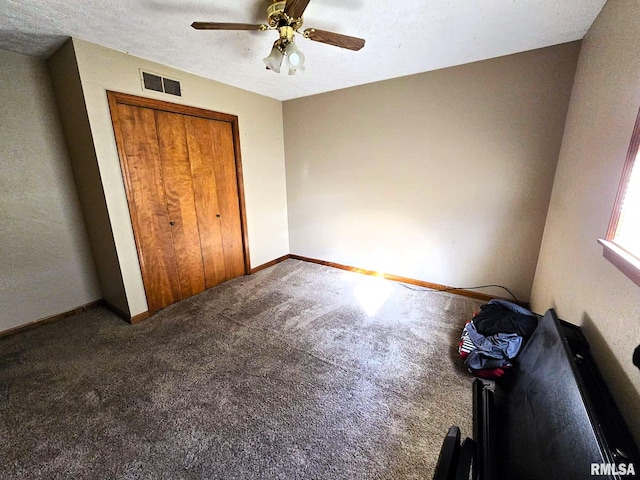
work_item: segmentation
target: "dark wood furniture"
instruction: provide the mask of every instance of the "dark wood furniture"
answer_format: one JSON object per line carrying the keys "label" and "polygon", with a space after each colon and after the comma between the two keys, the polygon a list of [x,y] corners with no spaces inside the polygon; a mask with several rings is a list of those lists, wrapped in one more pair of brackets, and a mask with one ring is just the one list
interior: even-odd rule
{"label": "dark wood furniture", "polygon": [[472,438],[466,438],[460,445],[460,429],[456,426],[451,426],[445,438],[440,453],[433,480],[469,480],[474,465],[476,461],[476,454],[477,450],[476,443]]}
{"label": "dark wood furniture", "polygon": [[[549,310],[540,321],[536,330],[520,354],[508,378],[497,382],[494,392],[477,379],[473,384],[474,438],[478,445],[477,477],[484,480],[501,479],[544,479],[621,478],[614,473],[618,467],[625,468],[633,462],[637,474],[640,467],[640,454],[589,351],[589,345],[580,328],[558,319],[554,310]],[[592,464],[616,464],[609,474],[592,477]]]}

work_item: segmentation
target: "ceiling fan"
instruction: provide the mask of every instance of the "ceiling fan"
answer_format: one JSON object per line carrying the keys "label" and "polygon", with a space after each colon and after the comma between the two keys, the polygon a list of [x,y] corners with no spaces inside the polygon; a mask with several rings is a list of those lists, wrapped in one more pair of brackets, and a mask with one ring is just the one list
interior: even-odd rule
{"label": "ceiling fan", "polygon": [[[289,74],[292,75],[305,70],[304,64],[305,56],[296,46],[294,40],[294,35],[303,26],[303,14],[311,0],[273,0],[267,9],[267,24],[224,23],[212,22],[193,22],[191,26],[198,30],[256,30],[260,31],[273,30],[279,30],[279,39],[275,41],[271,53],[263,61],[268,69],[278,73],[285,57],[289,68]],[[366,40],[358,38],[308,27],[302,34],[307,39],[356,51],[362,49]]]}

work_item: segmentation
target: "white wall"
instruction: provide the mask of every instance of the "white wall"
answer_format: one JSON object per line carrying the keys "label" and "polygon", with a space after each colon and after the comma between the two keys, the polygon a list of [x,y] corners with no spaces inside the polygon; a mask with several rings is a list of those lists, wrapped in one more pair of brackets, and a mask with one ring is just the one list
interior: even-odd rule
{"label": "white wall", "polygon": [[[80,40],[73,38],[73,43],[102,183],[127,299],[128,309],[132,316],[147,311],[147,306],[126,198],[107,100],[106,91],[110,90],[159,99],[235,115],[239,117],[240,136],[250,253],[252,268],[289,253],[281,102],[258,95]],[[184,96],[178,97],[141,90],[140,68],[181,80]]]}
{"label": "white wall", "polygon": [[552,306],[564,320],[583,325],[597,361],[636,438],[640,444],[640,373],[631,363],[632,350],[640,341],[640,289],[602,257],[602,249],[595,240],[605,237],[640,101],[640,3],[635,0],[615,0],[607,3],[583,41],[568,114],[532,296],[533,307],[541,313]]}
{"label": "white wall", "polygon": [[45,63],[41,60],[0,50],[0,103],[2,110],[0,117],[0,290],[0,331],[68,311],[101,298],[101,294],[82,217],[50,80]]}
{"label": "white wall", "polygon": [[[291,253],[452,286],[467,286],[496,283],[510,287],[522,301],[529,299],[580,43],[578,42],[284,102],[285,140]],[[484,290],[490,294],[507,295],[503,290]]]}

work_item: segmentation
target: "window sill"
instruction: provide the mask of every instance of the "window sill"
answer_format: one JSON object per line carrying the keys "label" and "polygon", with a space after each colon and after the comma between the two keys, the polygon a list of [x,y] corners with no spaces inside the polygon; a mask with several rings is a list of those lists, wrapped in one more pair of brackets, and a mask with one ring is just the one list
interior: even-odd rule
{"label": "window sill", "polygon": [[599,239],[598,241],[603,247],[603,257],[611,263],[637,285],[640,286],[640,261],[632,255],[627,252],[610,241]]}

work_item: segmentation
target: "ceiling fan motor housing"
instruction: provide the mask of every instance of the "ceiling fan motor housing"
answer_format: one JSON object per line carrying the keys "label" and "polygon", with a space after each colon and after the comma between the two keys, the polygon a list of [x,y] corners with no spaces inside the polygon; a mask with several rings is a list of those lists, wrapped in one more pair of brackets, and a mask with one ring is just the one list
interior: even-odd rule
{"label": "ceiling fan motor housing", "polygon": [[286,4],[286,1],[281,1],[275,0],[267,9],[267,13],[268,25],[273,28],[278,29],[285,26],[291,27],[296,32],[303,24],[303,17],[296,18],[290,17],[284,12]]}

